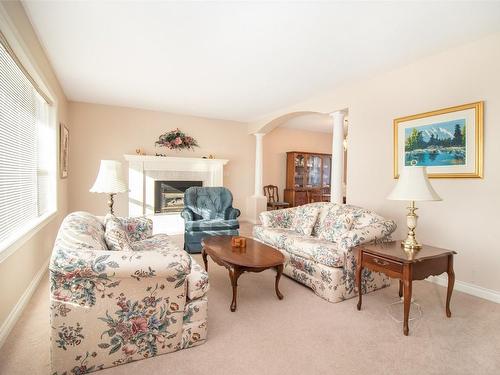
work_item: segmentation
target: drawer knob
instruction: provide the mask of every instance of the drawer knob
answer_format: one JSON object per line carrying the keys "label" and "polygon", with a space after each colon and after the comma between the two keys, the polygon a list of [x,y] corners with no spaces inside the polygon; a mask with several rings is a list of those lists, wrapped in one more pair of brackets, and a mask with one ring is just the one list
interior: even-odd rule
{"label": "drawer knob", "polygon": [[373,262],[379,265],[385,266],[389,265],[389,262],[375,258],[373,258]]}

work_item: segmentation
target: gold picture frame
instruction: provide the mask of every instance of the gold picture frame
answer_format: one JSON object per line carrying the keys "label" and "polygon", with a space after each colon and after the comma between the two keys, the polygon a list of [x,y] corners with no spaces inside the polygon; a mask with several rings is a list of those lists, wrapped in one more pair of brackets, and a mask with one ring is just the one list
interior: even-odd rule
{"label": "gold picture frame", "polygon": [[67,127],[62,123],[60,123],[60,156],[59,154],[60,160],[60,179],[64,179],[68,177],[69,169],[69,131]]}
{"label": "gold picture frame", "polygon": [[394,149],[393,154],[394,178],[398,178],[400,167],[413,165],[426,166],[430,178],[483,178],[483,139],[484,101],[471,103],[418,114],[395,119],[393,124]]}

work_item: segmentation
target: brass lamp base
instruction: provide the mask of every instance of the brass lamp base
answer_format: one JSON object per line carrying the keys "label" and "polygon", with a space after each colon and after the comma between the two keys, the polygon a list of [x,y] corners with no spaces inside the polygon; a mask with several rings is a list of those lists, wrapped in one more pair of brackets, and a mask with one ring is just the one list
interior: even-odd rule
{"label": "brass lamp base", "polygon": [[417,209],[414,201],[411,201],[409,208],[408,206],[407,222],[408,230],[408,235],[406,239],[400,243],[406,252],[412,252],[420,250],[422,246],[416,239],[415,235],[415,231],[417,224],[418,217],[415,212]]}
{"label": "brass lamp base", "polygon": [[422,247],[423,246],[419,243],[413,238],[407,237],[407,239],[401,242],[401,247],[403,247],[405,251],[410,251],[408,252],[416,251],[420,250]]}

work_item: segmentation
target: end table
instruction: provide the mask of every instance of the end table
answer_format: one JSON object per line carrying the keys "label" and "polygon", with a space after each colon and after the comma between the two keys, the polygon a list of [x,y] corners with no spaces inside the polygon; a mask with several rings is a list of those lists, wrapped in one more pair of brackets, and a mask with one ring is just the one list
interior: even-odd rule
{"label": "end table", "polygon": [[416,252],[410,253],[405,252],[401,245],[401,241],[394,241],[385,243],[361,245],[355,248],[357,264],[356,267],[356,283],[359,293],[359,297],[357,309],[361,309],[362,300],[361,285],[362,269],[367,268],[373,271],[381,272],[392,278],[399,278],[399,296],[404,298],[404,313],[403,332],[406,337],[409,333],[408,320],[409,315],[412,291],[412,281],[424,279],[432,275],[438,275],[446,272],[448,275],[448,282],[446,304],[446,316],[451,318],[450,301],[454,285],[455,277],[453,266],[453,257],[456,252],[454,251],[423,245],[422,249]]}

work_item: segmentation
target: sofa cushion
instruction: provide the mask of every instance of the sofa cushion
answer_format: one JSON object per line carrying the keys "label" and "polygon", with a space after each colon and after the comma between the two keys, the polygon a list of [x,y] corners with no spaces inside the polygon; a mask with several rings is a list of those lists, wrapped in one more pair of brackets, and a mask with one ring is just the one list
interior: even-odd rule
{"label": "sofa cushion", "polygon": [[353,226],[352,224],[352,229],[358,229],[374,224],[385,221],[386,219],[379,215],[373,212],[371,212],[367,210],[362,210],[364,211],[358,212],[354,215]]}
{"label": "sofa cushion", "polygon": [[123,250],[127,251],[131,251],[132,249],[129,244],[129,239],[127,233],[120,220],[111,214],[107,214],[104,220],[105,226],[105,239],[108,249],[114,251],[119,251]]}
{"label": "sofa cushion", "polygon": [[298,233],[303,235],[310,236],[319,214],[319,207],[315,206],[307,205],[297,207],[292,221],[291,228]]}
{"label": "sofa cushion", "polygon": [[302,258],[314,261],[330,267],[342,267],[344,264],[344,253],[339,251],[335,243],[313,237],[301,235],[294,231],[289,229],[277,228],[269,228],[261,226],[254,226],[253,233],[254,238],[278,249],[301,257]]}
{"label": "sofa cushion", "polygon": [[[340,209],[340,205],[335,203],[327,202],[320,202],[316,203],[320,209],[320,210],[318,214],[318,217],[314,226],[311,235],[314,236],[318,236],[321,231],[323,224],[325,218],[330,211],[334,211],[335,212],[339,210]],[[323,203],[320,205],[318,204]]]}
{"label": "sofa cushion", "polygon": [[189,221],[185,223],[185,231],[207,231],[222,230],[239,229],[239,223],[237,219],[225,220],[217,219],[212,220],[207,220]]}
{"label": "sofa cushion", "polygon": [[264,211],[259,214],[259,219],[263,226],[268,227],[290,229],[292,224],[293,219],[295,210],[295,208],[288,208],[286,209],[274,210],[268,211]]}
{"label": "sofa cushion", "polygon": [[311,260],[330,267],[342,267],[344,264],[344,252],[338,250],[337,245],[332,242],[313,237],[291,237],[285,240],[285,246],[284,248],[288,253],[296,255],[306,259]]}
{"label": "sofa cushion", "polygon": [[350,213],[341,213],[337,210],[329,210],[324,219],[318,235],[318,239],[325,240],[335,242],[345,233],[351,229],[353,221],[353,215]]}
{"label": "sofa cushion", "polygon": [[151,219],[146,217],[120,217],[119,219],[127,232],[130,242],[137,241],[146,239],[152,236],[153,223]]}
{"label": "sofa cushion", "polygon": [[276,248],[281,249],[285,249],[285,242],[289,237],[298,238],[302,236],[296,232],[290,229],[278,228],[270,228],[262,226],[254,226],[253,231],[253,237],[258,240]]}

